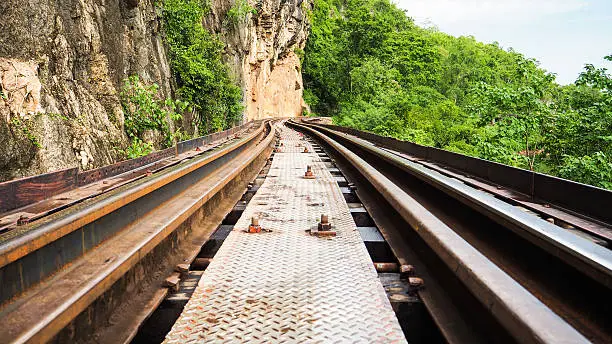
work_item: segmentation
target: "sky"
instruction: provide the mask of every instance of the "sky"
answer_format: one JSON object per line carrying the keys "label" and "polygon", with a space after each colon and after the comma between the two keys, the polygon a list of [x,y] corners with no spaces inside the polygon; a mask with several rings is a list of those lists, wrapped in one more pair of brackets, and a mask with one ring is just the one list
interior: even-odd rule
{"label": "sky", "polygon": [[538,60],[542,68],[557,75],[557,83],[568,84],[574,82],[587,62],[599,67],[605,67],[612,73],[612,63],[604,60],[604,56],[612,54],[612,0],[394,0],[402,8],[421,26],[435,26],[441,31],[455,36],[472,35],[478,40],[488,43],[496,41],[504,48],[513,48],[527,57]]}

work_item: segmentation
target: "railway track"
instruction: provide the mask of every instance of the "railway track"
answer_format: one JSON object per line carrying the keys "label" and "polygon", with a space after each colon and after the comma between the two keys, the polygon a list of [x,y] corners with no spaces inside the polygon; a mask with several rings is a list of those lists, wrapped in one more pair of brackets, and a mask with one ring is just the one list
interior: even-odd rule
{"label": "railway track", "polygon": [[116,322],[114,330],[103,340],[116,343],[128,341],[140,321],[147,316],[147,308],[133,306],[147,304],[154,306],[164,297],[166,290],[159,287],[176,266],[191,261],[209,236],[240,196],[250,180],[262,167],[271,152],[275,133],[270,120],[256,123],[239,136],[214,142],[204,139],[183,159],[167,164],[167,168],[148,172],[143,176],[98,195],[88,196],[71,207],[54,211],[51,215],[5,232],[0,247],[0,275],[2,279],[2,300],[0,336],[4,342],[63,342],[90,341],[95,330]]}
{"label": "railway track", "polygon": [[[579,218],[582,228],[565,229],[550,223],[551,213],[563,219],[577,217],[576,212],[547,204],[541,207],[549,214],[528,211],[517,202],[510,203],[504,196],[510,191],[482,180],[477,181],[482,188],[474,188],[474,179],[457,180],[458,174],[415,158],[405,151],[392,148],[394,141],[387,145],[382,138],[375,143],[356,136],[360,132],[342,133],[332,126],[292,123],[295,128],[313,136],[341,165],[357,186],[357,193],[370,212],[400,261],[418,266],[417,270],[426,277],[428,289],[420,293],[436,322],[450,342],[499,341],[501,331],[506,333],[509,341],[530,342],[578,342],[586,339],[604,344],[612,339],[609,322],[612,318],[610,293],[612,270],[612,254],[602,238],[609,237],[609,228],[590,217]],[[591,225],[598,231],[588,231]],[[465,328],[480,329],[466,332]],[[585,232],[575,234],[580,229]]]}
{"label": "railway track", "polygon": [[[492,165],[478,165],[418,151],[392,140],[353,130],[290,120],[286,125],[306,135],[314,147],[322,147],[348,181],[387,242],[400,265],[414,267],[414,273],[426,282],[417,294],[444,341],[452,343],[505,342],[544,343],[611,342],[612,266],[610,218],[605,205],[612,197],[609,192],[540,178]],[[243,206],[245,188],[257,192],[253,181],[270,157],[279,134],[280,121],[262,121],[223,137],[190,143],[185,154],[154,162],[156,168],[141,166],[68,192],[72,197],[56,195],[26,208],[39,211],[27,224],[14,225],[25,209],[12,210],[0,227],[9,229],[0,234],[0,277],[2,281],[0,338],[8,342],[131,342],[144,322],[167,298],[176,280],[189,279],[190,266],[206,269],[198,255],[224,219]],[[591,207],[578,199],[585,194],[601,200]],[[559,195],[554,185],[568,193]],[[477,174],[486,169],[487,176]]]}

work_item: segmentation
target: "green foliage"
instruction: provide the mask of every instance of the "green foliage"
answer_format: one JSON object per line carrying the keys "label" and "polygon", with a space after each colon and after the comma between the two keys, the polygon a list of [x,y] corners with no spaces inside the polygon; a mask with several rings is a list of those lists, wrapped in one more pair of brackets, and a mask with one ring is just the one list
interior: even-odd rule
{"label": "green foliage", "polygon": [[153,146],[151,143],[147,143],[136,137],[131,140],[131,145],[123,152],[128,159],[132,159],[147,155],[153,152]]}
{"label": "green foliage", "polygon": [[249,14],[257,15],[257,9],[249,5],[247,0],[236,0],[235,2],[226,13],[226,23],[237,24],[246,20]]}
{"label": "green foliage", "polygon": [[611,159],[601,152],[597,152],[591,156],[583,156],[579,157],[567,155],[564,158],[564,163],[560,171],[559,175],[564,178],[572,179],[580,182],[593,185],[604,188],[612,189],[612,164]]}
{"label": "green foliage", "polygon": [[70,120],[68,116],[63,115],[59,113],[45,112],[39,112],[35,114],[35,119],[38,119],[42,117],[43,116],[45,116],[51,119],[61,120],[64,121],[68,121]]}
{"label": "green foliage", "polygon": [[295,47],[293,50],[296,55],[297,55],[301,62],[303,62],[304,56],[304,50],[303,50],[299,48]]}
{"label": "green foliage", "polygon": [[195,111],[195,120],[200,132],[214,132],[229,128],[242,120],[242,97],[241,90],[230,76],[227,66],[222,62],[221,55],[224,45],[219,39],[204,28],[202,24],[203,17],[208,11],[206,4],[200,0],[163,0],[163,14],[166,36],[169,47],[171,64],[179,87],[178,92],[179,97],[189,102]]}
{"label": "green foliage", "polygon": [[69,119],[68,117],[59,113],[45,113],[43,114],[49,117],[49,118],[62,120],[64,121],[68,121]]}
{"label": "green foliage", "polygon": [[165,147],[171,147],[174,143],[174,135],[171,129],[171,122],[179,121],[182,117],[181,113],[187,109],[189,103],[179,100],[175,101],[170,98],[162,99],[159,94],[159,87],[157,84],[145,85],[141,83],[138,76],[134,75],[124,80],[124,85],[120,95],[125,116],[125,130],[127,135],[132,141],[132,146],[134,146],[134,142],[141,140],[144,133],[148,130],[154,130],[160,132],[165,138],[164,143]]}
{"label": "green foliage", "polygon": [[35,147],[39,149],[43,147],[42,146],[38,140],[38,138],[32,133],[30,129],[31,125],[27,119],[23,120],[17,117],[15,117],[11,119],[11,124],[23,134]]}
{"label": "green foliage", "polygon": [[[334,116],[335,123],[536,171],[544,172],[603,187],[610,187],[609,165],[612,161],[612,79],[605,69],[587,65],[575,84],[561,87],[555,83],[554,76],[539,68],[537,61],[525,57],[512,49],[504,50],[497,43],[484,44],[471,37],[454,37],[435,30],[421,28],[388,0],[315,0],[311,31],[303,59],[304,99],[316,113]],[[605,59],[612,60],[612,54]]]}

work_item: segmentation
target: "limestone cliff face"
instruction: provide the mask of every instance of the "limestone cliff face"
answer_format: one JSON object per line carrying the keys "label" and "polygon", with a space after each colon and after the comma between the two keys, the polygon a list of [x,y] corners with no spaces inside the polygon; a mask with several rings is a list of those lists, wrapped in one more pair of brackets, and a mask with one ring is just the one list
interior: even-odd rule
{"label": "limestone cliff face", "polygon": [[0,180],[46,172],[69,167],[91,168],[113,163],[119,155],[117,149],[127,144],[123,130],[123,114],[118,95],[123,78],[137,73],[146,81],[158,83],[164,92],[170,92],[170,72],[160,32],[160,23],[151,0],[1,0],[0,5],[0,135]]}
{"label": "limestone cliff face", "polygon": [[306,105],[302,97],[303,86],[300,61],[298,54],[304,48],[309,31],[310,24],[305,13],[312,7],[312,0],[249,0],[248,4],[256,10],[256,14],[251,14],[234,22],[227,21],[226,13],[241,0],[213,0],[211,12],[205,21],[205,26],[214,32],[219,33],[226,44],[225,56],[234,74],[243,86],[247,120],[274,117],[292,117],[301,115]]}
{"label": "limestone cliff face", "polygon": [[[124,117],[119,97],[123,79],[137,73],[145,83],[158,83],[164,96],[172,94],[172,76],[163,39],[162,24],[152,0],[0,0],[0,181],[77,166],[87,169],[114,163],[121,155],[118,151],[129,143],[123,130]],[[311,2],[299,0],[248,0],[249,5],[258,11],[229,22],[227,13],[237,0],[212,0],[210,13],[204,23],[207,28],[218,33],[226,45],[225,57],[234,75],[243,88],[247,119],[300,115],[303,106],[300,62],[296,52],[304,47],[309,25],[304,12]]]}

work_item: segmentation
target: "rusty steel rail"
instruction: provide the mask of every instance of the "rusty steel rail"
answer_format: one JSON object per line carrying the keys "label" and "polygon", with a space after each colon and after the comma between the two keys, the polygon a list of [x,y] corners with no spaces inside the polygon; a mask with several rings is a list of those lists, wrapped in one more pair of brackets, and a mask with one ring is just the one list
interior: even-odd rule
{"label": "rusty steel rail", "polygon": [[24,234],[0,244],[0,275],[2,279],[2,299],[0,337],[6,342],[44,342],[50,340],[124,276],[136,266],[177,230],[186,231],[193,216],[238,177],[243,184],[243,172],[257,161],[265,160],[272,150],[275,130],[270,121],[264,121],[241,138],[227,142],[218,148],[179,163],[169,168],[82,203],[77,207],[65,209],[42,221],[31,223]]}
{"label": "rusty steel rail", "polygon": [[[421,145],[342,126],[318,124],[319,126],[362,139],[378,147],[456,179],[460,180],[466,184],[486,191],[513,204],[517,204],[565,227],[570,226],[606,242],[612,248],[612,214],[609,210],[612,199],[612,191],[506,165],[436,148]],[[307,122],[317,124],[316,118]]]}
{"label": "rusty steel rail", "polygon": [[165,168],[198,154],[193,151],[196,147],[208,147],[216,144],[246,130],[256,123],[248,122],[239,126],[223,131],[186,141],[178,142],[176,146],[155,152],[142,157],[127,160],[95,169],[84,171],[74,168],[3,182],[0,182],[0,233],[13,230],[17,230],[20,225],[34,221],[93,197],[145,176],[149,173]]}
{"label": "rusty steel rail", "polygon": [[454,178],[450,178],[429,167],[414,162],[371,144],[370,142],[344,133],[339,133],[327,128],[320,129],[353,144],[367,151],[428,183],[463,202],[496,221],[502,222],[518,234],[573,266],[612,290],[612,251],[581,237],[575,235],[543,219],[524,212],[524,211],[487,193],[474,188]]}
{"label": "rusty steel rail", "polygon": [[[315,137],[342,159],[370,186],[368,190],[376,192],[413,230],[462,285],[516,341],[531,343],[568,343],[587,342],[586,334],[591,341],[604,342],[610,339],[604,324],[607,319],[596,319],[600,324],[591,326],[592,318],[582,320],[575,309],[562,304],[567,300],[550,300],[555,293],[546,294],[544,289],[561,283],[579,287],[582,282],[585,289],[576,289],[574,293],[594,293],[586,302],[601,315],[601,305],[596,304],[599,295],[601,302],[609,304],[609,293],[612,260],[612,253],[605,248],[572,234],[531,214],[527,214],[500,200],[391,152],[362,139],[321,126],[291,122],[293,126]],[[533,257],[542,257],[551,252],[558,260],[547,260],[570,272],[565,278],[571,279],[578,275],[584,276],[582,281],[545,280],[557,276],[549,271],[541,271],[543,278],[532,281],[502,253],[496,254],[483,238],[461,228],[471,223],[492,221],[500,228],[506,228],[534,240],[534,247],[515,247],[508,250],[516,255],[538,251]],[[411,251],[404,246],[411,242],[407,238],[413,233],[403,233],[399,237],[393,232],[387,239],[395,252]],[[452,203],[459,201],[479,211],[459,214],[460,218],[452,218],[444,207],[458,207]],[[441,198],[438,203],[425,200],[427,196]],[[447,339],[452,342],[453,330],[449,328]],[[372,213],[385,214],[385,210],[373,209]],[[503,238],[510,235],[506,233],[499,233]],[[547,253],[538,252],[543,246]],[[551,270],[557,269],[556,265],[550,265]],[[431,314],[440,310],[430,309]],[[374,208],[384,206],[373,204]],[[477,216],[489,219],[480,220]],[[442,327],[452,325],[438,324]],[[405,231],[405,227],[396,230]],[[435,205],[442,208],[431,208]],[[521,243],[520,239],[512,239]]]}

